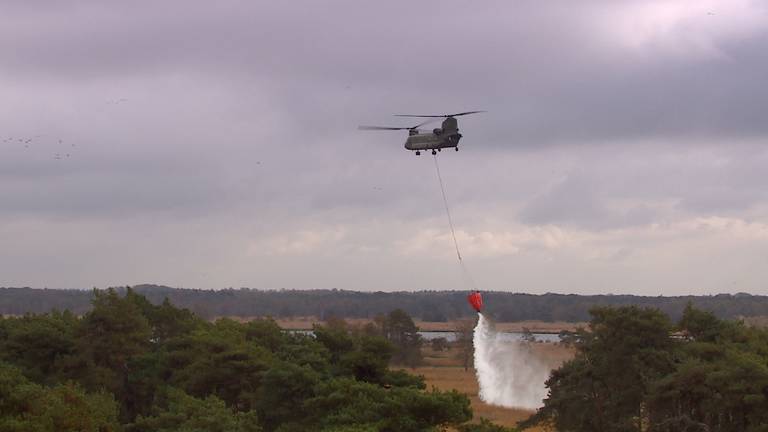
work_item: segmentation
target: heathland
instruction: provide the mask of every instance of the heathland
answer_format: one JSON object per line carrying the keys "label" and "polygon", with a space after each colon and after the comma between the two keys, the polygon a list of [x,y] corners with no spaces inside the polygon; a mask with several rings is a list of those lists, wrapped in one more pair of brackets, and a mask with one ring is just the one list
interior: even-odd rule
{"label": "heathland", "polygon": [[[173,305],[191,310],[203,318],[270,316],[276,318],[316,317],[322,320],[330,317],[371,319],[399,308],[420,321],[437,323],[473,317],[474,311],[466,305],[466,291],[374,292],[335,290],[256,290],[247,288],[214,290],[180,289],[154,285],[140,285],[132,288],[134,292],[141,294],[154,304],[159,304],[167,297]],[[547,322],[587,322],[590,318],[590,309],[596,306],[638,306],[658,309],[674,320],[679,320],[687,304],[712,312],[720,319],[736,319],[744,317],[768,316],[768,296],[758,296],[747,294],[722,294],[706,296],[664,296],[531,294],[504,292],[483,292],[486,306],[485,313],[498,322],[538,321]],[[68,311],[80,315],[90,310],[93,290],[34,289],[30,288],[0,288],[0,315],[22,315],[26,313],[44,313],[54,309]],[[124,292],[126,288],[117,288],[117,292]]]}

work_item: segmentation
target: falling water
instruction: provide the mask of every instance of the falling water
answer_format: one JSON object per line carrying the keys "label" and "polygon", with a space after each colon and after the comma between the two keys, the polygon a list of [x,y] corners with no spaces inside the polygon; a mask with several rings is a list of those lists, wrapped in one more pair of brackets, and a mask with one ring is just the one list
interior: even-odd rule
{"label": "falling water", "polygon": [[549,368],[536,357],[527,343],[504,341],[499,338],[491,321],[487,319],[483,314],[479,314],[479,319],[474,331],[474,363],[480,389],[479,398],[486,403],[508,407],[535,409],[542,406],[542,401],[546,396],[545,382],[549,374]]}

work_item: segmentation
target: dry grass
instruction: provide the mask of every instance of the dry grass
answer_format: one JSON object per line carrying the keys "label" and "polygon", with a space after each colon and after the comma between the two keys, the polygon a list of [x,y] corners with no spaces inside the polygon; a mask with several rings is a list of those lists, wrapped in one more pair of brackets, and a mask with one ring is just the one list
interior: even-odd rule
{"label": "dry grass", "polygon": [[[288,330],[311,330],[315,324],[324,324],[324,321],[316,317],[293,317],[291,318],[279,318],[275,319],[276,323],[282,328]],[[362,326],[372,321],[371,319],[359,318],[346,318],[343,320],[352,326]],[[247,317],[242,319],[243,321],[247,321],[260,318],[261,317]]]}
{"label": "dry grass", "polygon": [[768,328],[768,316],[754,316],[752,317],[745,317],[741,318],[746,325],[763,329]]}
{"label": "dry grass", "polygon": [[[424,366],[409,370],[409,372],[424,376],[428,385],[443,390],[449,390],[454,389],[467,395],[470,399],[476,419],[486,418],[498,424],[513,427],[519,422],[529,417],[534,411],[522,409],[507,408],[486,404],[478,398],[479,389],[474,369],[465,370],[461,367],[456,350],[440,351],[436,352],[426,347],[423,352],[425,362]],[[538,343],[532,345],[534,351],[545,364],[553,369],[560,366],[563,362],[573,357],[574,353],[572,349],[559,344],[549,343]],[[533,428],[528,431],[544,431],[540,428]]]}
{"label": "dry grass", "polygon": [[503,426],[514,426],[519,422],[529,417],[533,411],[500,407],[487,404],[481,401],[478,396],[478,386],[474,369],[466,371],[461,367],[442,367],[426,366],[414,369],[409,372],[424,376],[428,385],[443,390],[449,390],[454,389],[467,395],[470,399],[473,411],[476,419],[485,418]]}

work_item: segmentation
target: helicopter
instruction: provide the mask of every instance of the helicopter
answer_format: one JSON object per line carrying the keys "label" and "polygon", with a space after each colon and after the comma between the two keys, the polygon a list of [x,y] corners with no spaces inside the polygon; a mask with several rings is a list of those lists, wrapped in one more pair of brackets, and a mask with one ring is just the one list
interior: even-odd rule
{"label": "helicopter", "polygon": [[[358,130],[408,130],[409,135],[404,145],[405,149],[415,151],[415,155],[420,155],[422,151],[431,150],[432,154],[435,155],[444,148],[453,148],[457,151],[459,150],[458,145],[462,136],[459,132],[458,123],[455,117],[478,113],[482,113],[486,111],[470,111],[453,114],[435,115],[409,115],[397,114],[396,117],[406,117],[429,118],[428,120],[411,127],[358,126]],[[440,128],[436,128],[431,131],[421,132],[419,128],[431,122],[436,121],[435,118],[444,118]]]}

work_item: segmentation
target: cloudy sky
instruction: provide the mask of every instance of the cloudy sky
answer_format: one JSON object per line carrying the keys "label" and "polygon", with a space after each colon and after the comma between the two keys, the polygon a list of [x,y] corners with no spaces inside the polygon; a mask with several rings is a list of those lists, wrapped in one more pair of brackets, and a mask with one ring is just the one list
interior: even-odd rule
{"label": "cloudy sky", "polygon": [[365,290],[467,289],[452,244],[432,156],[403,150],[404,132],[358,132],[357,124],[411,125],[393,113],[440,113],[482,109],[488,113],[461,118],[461,152],[441,152],[439,161],[464,259],[479,289],[539,293],[705,294],[742,291],[766,294],[768,267],[768,3],[760,1],[377,1],[162,1],[47,1],[3,0],[0,9],[0,286],[83,288],[151,282],[179,287],[330,288]]}

